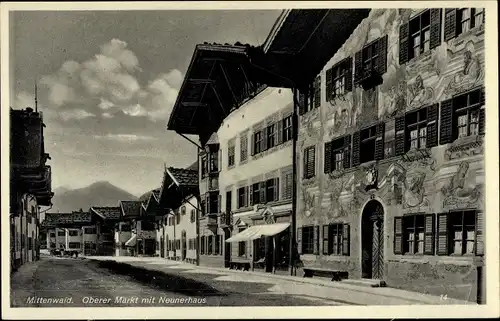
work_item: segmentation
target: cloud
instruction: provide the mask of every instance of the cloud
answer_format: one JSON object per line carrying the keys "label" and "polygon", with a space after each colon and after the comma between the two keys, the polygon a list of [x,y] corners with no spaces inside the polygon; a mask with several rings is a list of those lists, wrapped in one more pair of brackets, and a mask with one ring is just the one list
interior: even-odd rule
{"label": "cloud", "polygon": [[137,57],[128,47],[127,43],[119,39],[113,39],[101,45],[97,54],[81,63],[73,60],[69,60],[63,63],[57,72],[43,77],[41,83],[46,86],[47,91],[46,96],[50,105],[60,109],[69,107],[88,110],[86,114],[81,111],[77,114],[73,111],[59,114],[65,115],[63,119],[75,119],[75,115],[85,118],[98,114],[104,118],[112,118],[118,110],[129,117],[145,117],[154,122],[166,120],[171,112],[183,79],[182,73],[177,68],[154,77],[142,86],[134,74],[142,71]]}
{"label": "cloud", "polygon": [[156,140],[156,138],[151,136],[142,135],[128,134],[108,134],[104,136],[96,135],[95,134],[94,138],[99,139],[104,139],[117,141],[124,142],[132,142],[137,141],[152,140]]}
{"label": "cloud", "polygon": [[86,111],[87,110],[79,109],[67,109],[59,112],[60,118],[66,121],[69,120],[80,120],[91,117],[95,117],[95,115]]}
{"label": "cloud", "polygon": [[35,104],[34,99],[34,95],[24,91],[18,93],[15,98],[13,102],[11,107],[15,109],[23,109],[27,107],[32,107],[33,109]]}

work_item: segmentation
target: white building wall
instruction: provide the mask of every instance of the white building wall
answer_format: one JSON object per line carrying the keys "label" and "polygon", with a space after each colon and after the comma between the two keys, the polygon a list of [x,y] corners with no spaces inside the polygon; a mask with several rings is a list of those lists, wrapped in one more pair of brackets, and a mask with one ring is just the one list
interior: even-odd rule
{"label": "white building wall", "polygon": [[[193,196],[185,201],[178,210],[179,216],[178,214],[179,219],[175,225],[168,225],[168,218],[167,223],[164,227],[164,235],[165,243],[168,244],[168,241],[180,241],[180,249],[172,249],[168,250],[166,245],[166,257],[174,258],[177,260],[183,260],[195,263],[197,258],[197,252],[195,245],[197,236],[196,229],[196,223],[198,202],[197,198]],[[185,241],[184,243],[182,236],[185,231]]]}

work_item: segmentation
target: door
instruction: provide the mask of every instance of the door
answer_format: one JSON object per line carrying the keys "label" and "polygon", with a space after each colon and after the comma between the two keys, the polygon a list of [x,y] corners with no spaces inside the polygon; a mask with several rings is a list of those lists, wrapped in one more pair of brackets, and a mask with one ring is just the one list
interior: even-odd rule
{"label": "door", "polygon": [[274,250],[275,252],[273,241],[273,237],[271,236],[266,236],[265,239],[265,260],[266,272],[273,272],[274,258]]}
{"label": "door", "polygon": [[362,253],[361,258],[362,278],[379,279],[383,279],[384,275],[384,246],[383,239],[384,233],[383,228],[384,224],[383,215],[383,207],[378,201],[372,200],[366,205],[364,210],[363,210],[361,226],[362,231],[361,235],[362,239]]}

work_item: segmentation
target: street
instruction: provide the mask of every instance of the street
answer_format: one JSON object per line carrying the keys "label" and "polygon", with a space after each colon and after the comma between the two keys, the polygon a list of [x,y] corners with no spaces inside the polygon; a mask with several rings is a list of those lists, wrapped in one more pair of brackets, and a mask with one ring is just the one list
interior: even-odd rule
{"label": "street", "polygon": [[[274,290],[270,284],[254,282],[243,282],[215,280],[214,275],[206,274],[197,274],[188,279],[178,275],[173,268],[173,273],[166,276],[138,273],[131,276],[125,271],[109,271],[107,262],[99,262],[79,259],[42,256],[40,261],[22,267],[12,278],[11,302],[13,307],[103,307],[126,306],[199,306],[203,305],[214,306],[289,306],[338,305],[342,303],[318,298],[284,294]],[[40,302],[51,298],[63,301],[67,298],[65,302]],[[172,299],[186,299],[183,303]]]}

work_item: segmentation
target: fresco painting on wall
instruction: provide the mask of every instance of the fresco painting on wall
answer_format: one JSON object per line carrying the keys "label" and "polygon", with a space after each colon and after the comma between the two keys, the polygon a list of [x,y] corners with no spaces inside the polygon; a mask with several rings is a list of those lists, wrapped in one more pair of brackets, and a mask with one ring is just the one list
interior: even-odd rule
{"label": "fresco painting on wall", "polygon": [[451,96],[458,93],[466,91],[470,89],[483,83],[484,79],[484,71],[480,61],[478,57],[474,53],[474,46],[470,41],[465,48],[467,48],[463,55],[463,66],[461,72],[457,73],[451,79],[444,91],[445,95]]}
{"label": "fresco painting on wall", "polygon": [[481,199],[482,191],[481,192],[482,186],[468,181],[469,179],[475,177],[475,175],[469,173],[470,164],[466,161],[460,162],[460,164],[456,173],[452,177],[448,183],[441,188],[442,193],[445,198],[443,204],[444,207],[452,207],[456,206],[461,207],[468,208],[477,206],[477,202]]}

